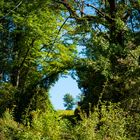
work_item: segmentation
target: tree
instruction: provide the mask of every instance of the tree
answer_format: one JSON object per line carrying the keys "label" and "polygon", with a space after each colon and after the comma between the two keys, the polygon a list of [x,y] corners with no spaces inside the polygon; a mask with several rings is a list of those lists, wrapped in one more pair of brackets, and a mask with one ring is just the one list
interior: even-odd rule
{"label": "tree", "polygon": [[65,94],[63,99],[64,101],[64,107],[66,107],[66,110],[72,110],[75,104],[73,96],[71,94],[67,93],[68,94]]}
{"label": "tree", "polygon": [[[53,108],[50,101],[48,93],[50,86],[56,82],[61,74],[71,67],[70,64],[73,60],[75,55],[73,52],[75,49],[74,45],[64,43],[60,37],[60,33],[61,29],[64,25],[65,21],[65,17],[62,17],[59,10],[54,10],[52,7],[53,3],[49,0],[35,1],[20,1],[18,4],[17,1],[11,1],[10,0],[1,2],[0,7],[2,9],[0,12],[0,67],[1,83],[9,83],[10,87],[16,88],[15,92],[10,100],[15,100],[8,104],[9,109],[14,107],[14,116],[17,121],[21,121],[22,116],[28,117],[31,111],[39,109],[43,111],[48,110]],[[3,86],[2,93],[3,94],[7,93],[8,95],[11,93],[3,92],[6,86]],[[2,104],[0,110],[2,114],[4,110]],[[6,100],[1,95],[0,98]],[[6,102],[5,100],[0,103]],[[63,31],[66,30],[64,27]]]}
{"label": "tree", "polygon": [[[69,12],[71,18],[75,20],[76,25],[73,32],[73,38],[77,40],[77,44],[86,47],[86,51],[84,53],[87,58],[79,58],[79,65],[75,66],[75,75],[79,78],[76,78],[80,89],[81,89],[84,95],[84,99],[81,102],[81,108],[87,112],[90,103],[92,106],[97,106],[99,101],[116,102],[114,103],[121,102],[121,107],[126,110],[138,112],[139,108],[139,100],[138,100],[140,91],[139,87],[140,69],[139,65],[140,47],[139,37],[140,35],[140,19],[139,21],[140,11],[139,13],[140,4],[138,0],[134,1],[115,0],[97,1],[85,1],[82,5],[81,0],[76,1],[60,0],[55,0],[62,4]],[[93,12],[83,12],[89,10]],[[137,102],[134,103],[135,99]]]}

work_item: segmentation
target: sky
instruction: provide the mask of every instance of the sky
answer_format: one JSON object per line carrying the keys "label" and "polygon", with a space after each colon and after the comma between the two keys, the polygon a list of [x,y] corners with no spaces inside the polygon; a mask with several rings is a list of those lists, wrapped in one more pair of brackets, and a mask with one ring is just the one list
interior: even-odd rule
{"label": "sky", "polygon": [[[50,92],[49,91],[51,101],[53,105],[56,110],[61,110],[65,109],[64,104],[63,98],[66,93],[70,93],[75,99],[81,92],[80,89],[78,87],[76,80],[73,79],[73,77],[72,79],[70,75],[65,76],[67,77],[60,77],[58,81],[56,82],[54,86],[51,87]],[[82,56],[84,55],[80,53],[83,52],[85,48],[84,46],[77,46],[78,53],[79,57],[83,58],[86,56]]]}
{"label": "sky", "polygon": [[64,103],[63,98],[66,93],[70,93],[74,98],[81,93],[80,89],[79,89],[77,84],[75,80],[71,78],[72,77],[68,75],[67,77],[61,77],[51,89],[50,92],[50,97],[52,98],[50,98],[53,105],[56,110],[61,110],[65,109],[64,105],[62,104]]}

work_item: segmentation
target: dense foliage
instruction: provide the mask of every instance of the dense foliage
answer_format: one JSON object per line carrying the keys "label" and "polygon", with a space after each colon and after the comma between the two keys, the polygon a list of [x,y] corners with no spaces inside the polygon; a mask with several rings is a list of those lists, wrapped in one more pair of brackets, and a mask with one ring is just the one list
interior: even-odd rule
{"label": "dense foliage", "polygon": [[[51,112],[41,113],[40,111],[36,111],[32,112],[33,117],[32,126],[28,125],[26,126],[22,124],[20,124],[13,120],[12,114],[10,114],[8,110],[4,113],[3,118],[0,119],[0,136],[1,140],[7,140],[11,139],[12,140],[16,139],[21,140],[39,140],[43,139],[48,140],[82,140],[80,139],[87,140],[135,140],[139,139],[139,130],[140,132],[139,125],[140,121],[138,118],[137,120],[137,124],[135,121],[135,126],[132,125],[134,122],[131,116],[127,115],[127,117],[123,110],[117,105],[113,104],[108,105],[107,109],[105,104],[102,104],[102,108],[101,112],[98,108],[95,108],[95,111],[88,116],[88,118],[86,114],[81,114],[82,121],[76,123],[75,125],[65,117],[66,115],[71,114],[69,116],[73,117],[71,113],[66,112],[62,111],[56,112]],[[102,126],[98,130],[98,125],[101,120],[102,122]],[[100,121],[99,119],[100,113],[102,113],[102,118]],[[133,129],[137,130],[138,131],[134,131]],[[130,125],[131,123],[131,127],[129,127]]]}
{"label": "dense foliage", "polygon": [[[63,43],[60,39],[58,29],[63,25],[64,19],[61,15],[59,16],[60,11],[55,11],[50,7],[52,2],[46,1],[36,1],[26,2],[28,1],[18,3],[13,1],[2,1],[1,4],[1,16],[0,23],[1,27],[0,32],[0,55],[1,59],[0,63],[1,83],[0,82],[2,89],[1,93],[1,97],[5,96],[0,103],[1,107],[0,108],[1,115],[5,110],[7,108],[14,108],[15,118],[20,122],[22,115],[28,114],[32,110],[40,109],[43,111],[51,107],[49,99],[48,91],[51,85],[58,79],[59,75],[64,72],[68,68],[68,64],[73,60],[74,56],[73,49],[74,51],[74,46],[70,46]],[[10,91],[13,91],[12,95],[11,95]],[[9,90],[7,91],[8,86],[9,84]]]}
{"label": "dense foliage", "polygon": [[[111,140],[135,140],[140,139],[140,61],[140,0],[47,0],[38,0],[22,1],[1,0],[0,5],[0,94],[0,139],[6,140],[13,139],[29,139],[38,140],[42,139],[55,140],[64,139],[79,140],[92,140],[96,139]],[[72,114],[65,111],[55,111],[49,99],[49,92],[50,88],[59,78],[62,74],[66,74],[68,70],[71,70],[73,79],[75,78],[82,92],[82,96],[74,113]],[[77,55],[76,47],[83,47],[82,56]]]}
{"label": "dense foliage", "polygon": [[[71,35],[75,36],[78,41],[78,45],[85,46],[83,53],[86,56],[80,60],[82,64],[78,67],[75,67],[77,77],[77,81],[85,97],[82,104],[84,108],[88,108],[88,104],[97,105],[100,98],[103,101],[119,102],[123,102],[124,109],[131,102],[136,99],[139,100],[139,95],[140,91],[139,87],[140,83],[140,47],[139,36],[140,38],[139,26],[140,16],[139,9],[140,5],[139,1],[114,1],[107,0],[109,1],[93,1],[95,2],[87,1],[83,1],[83,4],[81,3],[83,10],[78,4],[77,6],[67,2],[62,2],[70,13],[71,17],[75,19],[76,23],[78,24],[75,29]],[[133,102],[129,110],[133,109]],[[80,14],[80,12],[84,12]]]}

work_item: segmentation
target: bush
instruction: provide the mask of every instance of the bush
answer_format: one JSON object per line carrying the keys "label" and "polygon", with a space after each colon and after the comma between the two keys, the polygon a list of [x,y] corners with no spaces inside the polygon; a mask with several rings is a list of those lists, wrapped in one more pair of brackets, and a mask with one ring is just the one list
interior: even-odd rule
{"label": "bush", "polygon": [[17,138],[17,134],[21,131],[20,130],[18,127],[18,123],[13,120],[13,118],[8,109],[7,109],[5,113],[3,114],[3,118],[0,119],[0,133],[1,137],[0,138],[4,140],[12,140]]}
{"label": "bush", "polygon": [[10,84],[8,83],[0,83],[0,116],[2,116],[2,115],[6,110],[6,108],[13,108],[14,104],[15,106],[15,101],[14,97],[16,92],[17,92],[17,89]]}
{"label": "bush", "polygon": [[41,134],[39,134],[41,138],[41,139],[50,140],[57,140],[61,139],[61,128],[62,122],[57,113],[55,112],[48,112],[40,114],[38,113],[34,115],[33,124],[33,128],[35,132],[36,130],[36,132]]}
{"label": "bush", "polygon": [[102,104],[99,109],[98,107],[95,108],[93,113],[90,113],[90,114],[87,118],[86,114],[81,114],[82,121],[79,123],[74,127],[71,135],[73,140],[106,140],[125,140],[127,139],[126,134],[126,127],[125,127],[127,122],[126,121],[125,114],[122,109],[121,109],[115,104],[111,104],[107,106],[104,104]]}
{"label": "bush", "polygon": [[[45,113],[41,113],[41,111],[33,111],[31,114],[33,119],[31,125],[29,122],[27,126],[20,124],[13,120],[12,113],[7,109],[3,116],[4,117],[0,119],[0,139],[3,140],[136,140],[140,138],[139,131],[140,133],[140,119],[139,114],[135,114],[135,116],[131,116],[127,113],[120,109],[118,104],[115,104],[111,103],[107,105],[106,103],[102,103],[101,105],[95,108],[94,107],[94,112],[90,113],[88,117],[85,113],[80,113],[81,119],[81,120],[73,124],[69,118],[68,116],[72,116],[73,113],[68,111],[67,112],[59,111],[58,112],[54,111],[50,111]],[[67,117],[63,117],[66,115],[67,113]]]}

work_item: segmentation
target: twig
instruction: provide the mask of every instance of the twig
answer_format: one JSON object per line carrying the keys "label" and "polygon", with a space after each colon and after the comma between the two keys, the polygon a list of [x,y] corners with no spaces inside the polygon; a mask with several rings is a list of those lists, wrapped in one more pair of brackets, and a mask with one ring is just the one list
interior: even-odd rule
{"label": "twig", "polygon": [[[51,52],[53,48],[55,43],[56,43],[58,36],[61,31],[63,27],[66,23],[67,21],[70,17],[71,16],[67,17],[63,23],[60,27],[56,36],[53,42],[50,47],[46,57],[48,57],[49,53]],[[44,46],[40,49],[40,50],[44,48]]]}
{"label": "twig", "polygon": [[0,19],[1,21],[3,19],[11,13],[16,9],[22,4],[23,0],[21,1],[12,9],[5,15],[2,17]]}
{"label": "twig", "polygon": [[101,15],[105,17],[105,13],[102,12],[93,5],[89,4],[85,4],[89,7],[92,7],[93,8]]}

